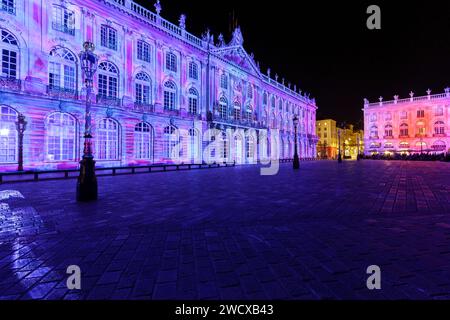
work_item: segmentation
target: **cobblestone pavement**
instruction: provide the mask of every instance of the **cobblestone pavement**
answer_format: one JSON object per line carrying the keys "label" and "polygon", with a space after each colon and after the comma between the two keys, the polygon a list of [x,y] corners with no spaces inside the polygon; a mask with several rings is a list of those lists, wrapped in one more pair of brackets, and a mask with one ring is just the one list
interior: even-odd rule
{"label": "cobblestone pavement", "polygon": [[[99,178],[100,198],[96,203],[80,204],[75,201],[75,180],[0,185],[0,297],[4,299],[420,299],[450,299],[450,163],[437,163],[364,161],[342,163],[324,162],[301,162],[301,171],[293,172],[290,164],[283,164],[277,176],[260,176],[258,166],[206,170],[105,177]],[[80,265],[82,272],[82,291],[69,291],[66,287],[66,268],[70,265]],[[371,291],[366,288],[366,268],[373,264],[381,266],[383,290]]]}

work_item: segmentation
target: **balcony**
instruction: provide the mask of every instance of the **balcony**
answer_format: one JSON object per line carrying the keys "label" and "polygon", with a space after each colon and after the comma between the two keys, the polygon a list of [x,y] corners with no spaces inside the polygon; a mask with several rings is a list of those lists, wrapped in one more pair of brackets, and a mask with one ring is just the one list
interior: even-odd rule
{"label": "balcony", "polygon": [[137,100],[134,104],[133,108],[132,110],[137,112],[144,113],[154,113],[155,111],[154,105],[148,104],[149,103],[137,102]]}
{"label": "balcony", "polygon": [[390,135],[385,135],[387,136],[383,136],[383,139],[394,139],[394,136]]}
{"label": "balcony", "polygon": [[15,9],[14,5],[8,4],[3,4],[3,2],[0,6],[0,11],[8,13],[14,15],[16,14],[16,7]]}
{"label": "balcony", "polygon": [[74,36],[75,34],[75,28],[71,26],[69,26],[62,24],[54,22],[52,22],[52,28],[57,31],[58,31]]}
{"label": "balcony", "polygon": [[104,106],[113,107],[117,107],[117,108],[121,107],[121,101],[120,99],[116,97],[106,96],[99,94],[97,96],[97,104],[106,105]]}
{"label": "balcony", "polygon": [[164,108],[164,113],[165,113],[171,116],[180,116],[180,110],[174,109]]}
{"label": "balcony", "polygon": [[447,137],[447,134],[443,133],[435,133],[434,132],[433,137]]}
{"label": "balcony", "polygon": [[188,112],[187,115],[188,118],[196,120],[202,120],[202,116],[201,115],[196,113],[192,113]]}
{"label": "balcony", "polygon": [[225,119],[221,117],[218,115],[213,115],[211,121],[214,122],[218,123],[227,124],[235,126],[241,126],[255,128],[260,129],[264,128],[264,127],[261,122],[259,122],[255,120],[250,120],[242,119],[238,120],[234,119]]}
{"label": "balcony", "polygon": [[17,91],[17,92],[21,91],[21,80],[15,78],[7,77],[0,76],[0,90],[13,91]]}
{"label": "balcony", "polygon": [[48,87],[47,85],[47,94],[52,97],[60,99],[76,99],[78,98],[78,94],[77,90],[73,89],[68,89],[61,87],[49,85]]}

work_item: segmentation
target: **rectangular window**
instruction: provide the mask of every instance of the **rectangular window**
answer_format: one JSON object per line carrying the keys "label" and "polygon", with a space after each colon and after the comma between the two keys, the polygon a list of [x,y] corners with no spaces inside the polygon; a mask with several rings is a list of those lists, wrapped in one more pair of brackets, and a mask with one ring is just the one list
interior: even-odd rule
{"label": "rectangular window", "polygon": [[175,110],[175,93],[167,91],[165,91],[164,94],[164,108],[167,110]]}
{"label": "rectangular window", "polygon": [[151,62],[151,52],[150,45],[147,43],[143,41],[139,40],[137,44],[137,56],[138,60],[144,61],[147,62]]}
{"label": "rectangular window", "polygon": [[99,75],[98,92],[99,95],[105,97],[108,95],[108,78],[106,75],[100,74]]}
{"label": "rectangular window", "polygon": [[198,102],[197,98],[190,97],[189,100],[189,113],[193,114],[197,114],[197,100]]}
{"label": "rectangular window", "polygon": [[171,53],[167,53],[166,56],[166,69],[173,72],[177,72],[177,59],[175,54]]}
{"label": "rectangular window", "polygon": [[117,51],[117,31],[114,29],[105,25],[101,25],[101,45],[104,47]]}
{"label": "rectangular window", "polygon": [[53,62],[50,62],[49,65],[49,86],[52,88],[56,88],[60,87],[61,83],[61,77],[60,72],[61,68],[61,64]]}
{"label": "rectangular window", "polygon": [[53,9],[53,18],[52,25],[53,29],[67,34],[74,35],[75,33],[75,16],[74,12],[60,6],[54,6]]}
{"label": "rectangular window", "polygon": [[15,0],[1,0],[0,10],[11,14],[15,14]]}
{"label": "rectangular window", "polygon": [[75,77],[76,77],[75,73],[75,69],[74,67],[65,65],[64,68],[64,88],[66,89],[73,90],[77,89],[75,87]]}
{"label": "rectangular window", "polygon": [[197,67],[198,68],[196,64],[192,62],[189,65],[189,76],[192,80],[193,79],[197,80],[198,78],[198,71]]}
{"label": "rectangular window", "polygon": [[150,102],[150,87],[138,83],[137,85],[136,83],[136,102],[140,104],[149,104]]}
{"label": "rectangular window", "polygon": [[17,76],[17,52],[4,49],[2,51],[2,60],[1,58],[2,64],[2,76],[10,78],[16,78]]}
{"label": "rectangular window", "polygon": [[424,118],[424,110],[418,110],[417,113],[417,118]]}

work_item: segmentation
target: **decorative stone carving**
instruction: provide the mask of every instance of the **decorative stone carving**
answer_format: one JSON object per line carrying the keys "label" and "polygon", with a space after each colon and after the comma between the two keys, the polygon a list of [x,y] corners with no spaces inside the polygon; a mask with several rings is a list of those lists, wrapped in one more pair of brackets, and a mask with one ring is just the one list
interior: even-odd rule
{"label": "decorative stone carving", "polygon": [[179,19],[179,27],[184,30],[186,29],[186,16],[185,14],[181,14],[180,18]]}

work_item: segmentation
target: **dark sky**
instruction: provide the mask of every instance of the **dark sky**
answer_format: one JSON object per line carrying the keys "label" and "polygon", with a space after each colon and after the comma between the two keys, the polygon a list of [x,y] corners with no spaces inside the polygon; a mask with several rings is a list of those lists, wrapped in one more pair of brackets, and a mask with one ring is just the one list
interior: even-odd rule
{"label": "dark sky", "polygon": [[[228,41],[230,37],[230,24],[233,10],[244,35],[244,46],[249,53],[253,52],[264,72],[270,66],[273,74],[278,73],[316,98],[319,107],[317,119],[329,118],[361,125],[364,96],[371,101],[378,101],[379,95],[390,101],[395,93],[405,98],[412,89],[418,95],[424,95],[428,87],[435,93],[441,93],[446,86],[450,86],[450,1],[435,0],[419,1],[392,0],[388,1],[333,1],[327,0],[291,1],[208,0],[161,0],[163,17],[177,24],[180,13],[187,14],[187,30],[198,36],[209,27],[216,36],[222,31]],[[372,3],[381,7],[382,30],[368,30],[366,26],[366,9]],[[153,10],[154,1],[136,1]]]}

